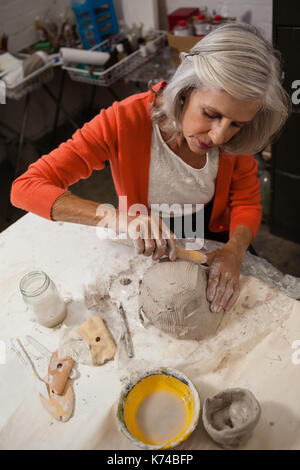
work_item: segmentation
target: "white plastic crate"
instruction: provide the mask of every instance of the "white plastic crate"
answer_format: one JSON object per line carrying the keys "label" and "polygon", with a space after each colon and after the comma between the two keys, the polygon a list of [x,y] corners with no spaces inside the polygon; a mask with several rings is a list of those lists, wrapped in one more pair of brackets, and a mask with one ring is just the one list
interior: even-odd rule
{"label": "white plastic crate", "polygon": [[43,66],[12,86],[6,86],[6,97],[13,99],[18,100],[27,94],[40,87],[44,83],[48,82],[52,80],[54,74],[53,67],[53,63],[48,63]]}
{"label": "white plastic crate", "polygon": [[[157,36],[153,41],[148,41],[146,45],[147,49],[147,56],[144,58],[140,50],[134,52],[109,68],[103,71],[93,71],[92,68],[86,69],[80,69],[70,65],[71,64],[63,64],[62,68],[68,71],[70,78],[75,81],[78,81],[94,85],[105,86],[109,86],[121,78],[126,77],[130,72],[149,60],[153,56],[156,54],[159,49],[163,48],[165,44],[166,32],[164,31],[156,31]],[[107,41],[105,41],[92,49],[94,50],[101,48],[104,50]]]}

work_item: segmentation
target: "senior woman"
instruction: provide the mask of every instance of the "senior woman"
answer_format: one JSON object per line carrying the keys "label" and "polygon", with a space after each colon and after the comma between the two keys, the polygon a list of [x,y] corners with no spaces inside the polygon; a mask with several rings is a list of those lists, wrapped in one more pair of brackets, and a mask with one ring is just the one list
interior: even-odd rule
{"label": "senior woman", "polygon": [[[183,54],[181,63],[169,83],[160,83],[147,92],[132,96],[103,110],[72,137],[49,154],[41,158],[13,183],[11,198],[14,205],[54,221],[66,221],[95,226],[105,221],[106,226],[113,227],[119,232],[126,231],[134,240],[138,253],[158,259],[167,254],[172,261],[176,258],[176,240],[162,221],[151,213],[133,214],[128,211],[128,207],[150,207],[154,204],[190,204],[193,212],[197,204],[205,204],[205,236],[227,235],[227,241],[222,248],[208,255],[209,272],[207,295],[212,312],[230,308],[238,298],[240,266],[246,251],[257,234],[261,217],[259,182],[256,175],[257,167],[253,154],[264,148],[280,130],[288,115],[288,98],[279,81],[279,62],[272,48],[254,27],[240,23],[233,23],[222,26],[199,41],[189,54]],[[93,170],[102,170],[109,159],[115,187],[119,198],[119,208],[115,211],[110,206],[79,198],[68,191],[68,186],[83,178],[89,177]],[[137,239],[128,228],[134,221],[140,231]],[[127,197],[126,208],[123,200]]]}

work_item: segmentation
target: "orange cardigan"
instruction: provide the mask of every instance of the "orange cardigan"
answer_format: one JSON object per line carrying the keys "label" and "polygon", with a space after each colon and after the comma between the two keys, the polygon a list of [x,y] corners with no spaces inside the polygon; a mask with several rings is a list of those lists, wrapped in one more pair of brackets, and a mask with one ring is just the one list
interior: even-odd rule
{"label": "orange cardigan", "polygon": [[[58,197],[67,191],[68,187],[82,178],[88,178],[94,170],[99,170],[105,168],[105,161],[109,160],[115,187],[118,195],[127,196],[128,207],[138,202],[148,207],[148,188],[152,130],[152,123],[149,109],[155,96],[151,91],[131,96],[120,102],[116,102],[106,110],[102,110],[98,115],[79,130],[66,142],[31,165],[25,173],[15,180],[12,186],[11,197],[12,204],[25,210],[30,211],[51,220],[51,208]],[[247,225],[255,237],[260,224],[261,212],[259,182],[257,178],[257,165],[253,155],[228,155],[221,150],[213,209],[209,225],[210,230],[216,232],[227,230],[233,231],[237,225]],[[153,88],[157,89],[163,84],[158,84]]]}

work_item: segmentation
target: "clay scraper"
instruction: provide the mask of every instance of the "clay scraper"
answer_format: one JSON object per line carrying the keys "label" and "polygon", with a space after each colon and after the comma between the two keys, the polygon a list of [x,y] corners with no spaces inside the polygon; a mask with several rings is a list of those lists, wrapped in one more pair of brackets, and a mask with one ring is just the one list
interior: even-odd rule
{"label": "clay scraper", "polygon": [[188,250],[186,249],[182,246],[177,245],[176,248],[176,254],[177,258],[195,262],[195,263],[200,264],[205,264],[207,261],[207,256],[200,252],[195,250]]}
{"label": "clay scraper", "polygon": [[33,376],[35,380],[36,386],[39,393],[48,400],[49,399],[49,395],[47,386],[45,382],[39,377],[31,360],[20,340],[16,338],[17,339],[13,338],[11,341],[12,348],[13,348],[23,365],[31,372],[33,372]]}

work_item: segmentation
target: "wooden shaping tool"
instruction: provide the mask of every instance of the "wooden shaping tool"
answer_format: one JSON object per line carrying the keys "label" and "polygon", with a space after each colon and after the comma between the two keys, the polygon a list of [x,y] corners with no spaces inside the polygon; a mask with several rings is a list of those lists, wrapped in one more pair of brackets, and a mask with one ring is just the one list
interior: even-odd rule
{"label": "wooden shaping tool", "polygon": [[70,358],[66,359],[60,359],[56,350],[51,356],[48,368],[48,380],[49,386],[52,392],[58,395],[62,395],[67,382],[74,363],[73,359]]}
{"label": "wooden shaping tool", "polygon": [[64,391],[62,395],[57,395],[53,393],[46,378],[44,381],[47,385],[49,396],[49,400],[40,394],[40,399],[43,406],[47,411],[51,415],[57,420],[63,422],[67,422],[70,418],[72,414],[74,405],[74,396],[73,389],[69,380],[67,382],[64,388]]}
{"label": "wooden shaping tool", "polygon": [[99,315],[95,315],[88,320],[79,327],[78,332],[88,343],[90,347],[92,356],[92,360],[94,365],[100,365],[109,360],[113,359],[115,355],[117,349],[113,339],[110,333],[106,327],[103,321]]}
{"label": "wooden shaping tool", "polygon": [[202,253],[195,250],[186,250],[184,247],[180,246],[176,246],[176,254],[177,258],[183,259],[187,260],[192,261],[198,264],[203,264],[207,262],[207,256]]}

